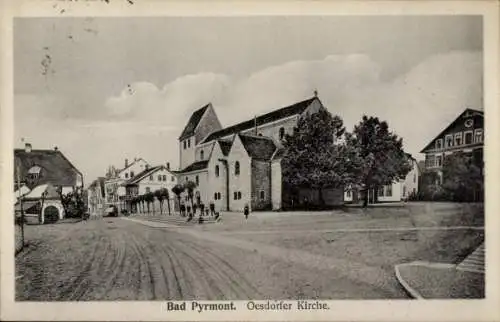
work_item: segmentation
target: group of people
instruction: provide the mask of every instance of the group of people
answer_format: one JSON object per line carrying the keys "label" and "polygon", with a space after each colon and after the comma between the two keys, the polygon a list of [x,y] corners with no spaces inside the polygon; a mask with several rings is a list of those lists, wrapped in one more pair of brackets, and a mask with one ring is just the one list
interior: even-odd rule
{"label": "group of people", "polygon": [[212,216],[216,218],[214,219],[218,219],[220,213],[215,211],[215,205],[213,201],[211,201],[208,208],[207,207],[206,209],[204,204],[200,202],[198,203],[194,203],[191,207],[191,204],[187,203],[188,204],[182,203],[180,205],[180,210],[181,216],[186,217],[187,215],[189,221],[196,215],[198,210],[199,210],[199,218],[201,218],[205,216]]}

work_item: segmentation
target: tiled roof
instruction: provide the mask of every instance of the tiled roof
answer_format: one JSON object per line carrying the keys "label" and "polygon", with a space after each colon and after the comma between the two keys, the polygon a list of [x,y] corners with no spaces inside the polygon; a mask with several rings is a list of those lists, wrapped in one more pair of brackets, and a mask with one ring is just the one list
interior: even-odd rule
{"label": "tiled roof", "polygon": [[289,106],[278,109],[263,115],[259,116],[255,119],[252,119],[223,129],[212,133],[202,142],[208,142],[228,135],[238,133],[250,129],[256,125],[258,126],[279,120],[284,118],[303,113],[312,102],[318,98],[314,97],[309,99],[299,102]]}
{"label": "tiled roof", "polygon": [[232,145],[232,143],[231,141],[219,140],[218,141],[222,151],[223,155],[226,156],[229,154],[230,149]]}
{"label": "tiled roof", "polygon": [[177,172],[178,173],[186,173],[199,170],[206,169],[208,165],[209,160],[205,160],[203,161],[199,161],[195,162],[183,169]]}
{"label": "tiled roof", "polygon": [[144,178],[150,175],[158,170],[159,170],[164,167],[162,166],[156,166],[144,170],[139,173],[135,176],[126,181],[124,184],[125,185],[133,184],[137,183]]}
{"label": "tiled roof", "polygon": [[239,136],[245,149],[251,158],[258,160],[262,160],[269,161],[273,155],[276,149],[276,147],[272,139],[264,137],[243,135],[240,134]]}
{"label": "tiled roof", "polygon": [[57,150],[32,150],[28,153],[23,149],[14,149],[14,180],[17,180],[18,167],[19,165],[19,176],[23,182],[24,181],[29,170],[34,166],[38,166],[42,168],[42,171],[39,180],[37,181],[37,185],[49,183],[55,186],[75,186],[77,182],[77,177],[81,174],[71,162],[65,157],[61,151]]}
{"label": "tiled roof", "polygon": [[209,106],[211,104],[208,104],[203,107],[195,111],[191,116],[187,124],[184,129],[179,138],[179,140],[182,140],[190,136],[194,135],[194,131],[196,128],[202,117]]}

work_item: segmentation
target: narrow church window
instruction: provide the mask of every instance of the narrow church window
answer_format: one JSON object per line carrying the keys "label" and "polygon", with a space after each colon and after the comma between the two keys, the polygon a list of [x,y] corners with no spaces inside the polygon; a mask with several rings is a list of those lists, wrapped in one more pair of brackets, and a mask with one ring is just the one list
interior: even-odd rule
{"label": "narrow church window", "polygon": [[217,193],[214,193],[214,200],[217,200]]}
{"label": "narrow church window", "polygon": [[234,192],[233,196],[235,201],[236,199],[237,201],[237,192]]}
{"label": "narrow church window", "polygon": [[221,193],[219,192],[218,191],[217,196],[218,200],[222,199],[221,198]]}
{"label": "narrow church window", "polygon": [[200,153],[200,159],[203,160],[204,160],[204,150],[201,150]]}
{"label": "narrow church window", "polygon": [[183,148],[186,149],[186,140],[184,140],[183,143]]}
{"label": "narrow church window", "polygon": [[240,165],[239,161],[236,161],[235,164],[235,175],[239,175],[240,173]]}
{"label": "narrow church window", "polygon": [[196,184],[197,185],[199,185],[199,177],[197,174],[195,178]]}
{"label": "narrow church window", "polygon": [[188,149],[190,146],[190,139],[188,139]]}
{"label": "narrow church window", "polygon": [[241,198],[241,193],[239,190],[237,194],[238,196],[238,200],[242,199]]}
{"label": "narrow church window", "polygon": [[282,140],[283,140],[285,132],[285,130],[282,126],[279,130],[279,139]]}
{"label": "narrow church window", "polygon": [[215,167],[215,176],[218,177],[219,177],[219,167],[217,164]]}
{"label": "narrow church window", "polygon": [[265,199],[265,193],[262,189],[262,191],[260,191],[260,199],[263,200]]}

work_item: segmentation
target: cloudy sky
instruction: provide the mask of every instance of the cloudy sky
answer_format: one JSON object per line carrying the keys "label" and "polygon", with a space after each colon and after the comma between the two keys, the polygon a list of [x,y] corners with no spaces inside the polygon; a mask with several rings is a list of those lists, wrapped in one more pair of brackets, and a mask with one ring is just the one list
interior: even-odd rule
{"label": "cloudy sky", "polygon": [[175,167],[178,163],[178,137],[191,113],[211,101],[223,125],[229,125],[312,96],[316,88],[321,100],[330,111],[341,116],[350,130],[363,114],[378,116],[388,121],[391,128],[404,139],[405,149],[419,158],[421,148],[466,107],[483,109],[482,68],[482,17],[466,16],[389,17],[379,16],[325,16],[321,17],[283,17],[129,18],[18,18],[14,25],[14,83],[15,147],[22,147],[21,139],[31,142],[34,148],[52,148],[57,145],[84,174],[87,182],[104,173],[109,164],[122,166],[125,158],[142,157],[154,164],[170,161]]}

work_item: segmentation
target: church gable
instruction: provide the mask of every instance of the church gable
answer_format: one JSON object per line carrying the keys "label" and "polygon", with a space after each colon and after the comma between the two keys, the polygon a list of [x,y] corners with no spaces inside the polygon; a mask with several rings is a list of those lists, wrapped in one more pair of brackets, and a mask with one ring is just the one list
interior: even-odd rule
{"label": "church gable", "polygon": [[195,137],[195,143],[197,144],[211,133],[223,129],[212,105],[213,104],[208,104],[208,106],[194,131]]}

